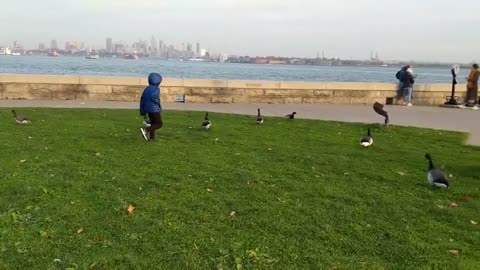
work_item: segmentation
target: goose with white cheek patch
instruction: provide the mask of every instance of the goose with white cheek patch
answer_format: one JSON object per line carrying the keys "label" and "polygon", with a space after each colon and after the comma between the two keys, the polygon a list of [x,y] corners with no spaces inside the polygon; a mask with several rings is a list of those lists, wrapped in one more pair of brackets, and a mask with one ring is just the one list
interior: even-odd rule
{"label": "goose with white cheek patch", "polygon": [[429,164],[428,163],[428,168],[427,179],[434,189],[436,187],[449,189],[449,183],[445,173],[435,167],[434,165],[430,154],[426,154],[425,157],[427,160]]}
{"label": "goose with white cheek patch", "polygon": [[208,112],[206,112],[204,120],[202,123],[202,127],[206,130],[210,129],[210,128],[212,124],[212,123],[208,118]]}
{"label": "goose with white cheek patch", "polygon": [[293,120],[294,119],[296,114],[298,113],[294,112],[285,116],[287,119]]}
{"label": "goose with white cheek patch", "polygon": [[17,115],[16,111],[14,110],[12,110],[12,113],[14,117],[17,124],[30,124],[31,122],[28,118],[23,116]]}
{"label": "goose with white cheek patch", "polygon": [[258,107],[258,112],[256,120],[257,125],[258,124],[262,124],[264,121],[264,119],[261,115],[260,109]]}
{"label": "goose with white cheek patch", "polygon": [[362,139],[360,141],[360,145],[364,147],[370,147],[373,143],[373,138],[371,136],[371,132],[369,127],[368,130],[368,131],[366,136],[362,137]]}

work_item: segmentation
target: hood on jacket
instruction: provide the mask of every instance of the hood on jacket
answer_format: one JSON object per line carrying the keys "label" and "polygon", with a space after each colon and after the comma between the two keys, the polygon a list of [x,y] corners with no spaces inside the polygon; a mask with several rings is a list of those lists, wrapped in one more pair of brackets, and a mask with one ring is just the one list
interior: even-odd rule
{"label": "hood on jacket", "polygon": [[148,78],[149,85],[158,86],[159,86],[163,79],[161,75],[157,73],[151,73]]}

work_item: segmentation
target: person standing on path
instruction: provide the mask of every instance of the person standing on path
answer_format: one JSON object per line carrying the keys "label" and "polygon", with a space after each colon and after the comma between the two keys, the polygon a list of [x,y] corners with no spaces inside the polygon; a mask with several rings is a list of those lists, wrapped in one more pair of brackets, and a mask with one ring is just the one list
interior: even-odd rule
{"label": "person standing on path", "polygon": [[474,109],[478,109],[478,81],[480,76],[479,65],[477,64],[473,64],[472,67],[471,71],[468,77],[467,78],[467,89],[466,102],[466,106],[473,106]]}
{"label": "person standing on path", "polygon": [[399,97],[403,97],[403,93],[402,80],[409,66],[404,66],[396,73],[396,77],[399,82],[398,85],[398,91],[397,100],[401,98]]}
{"label": "person standing on path", "polygon": [[[163,123],[161,115],[162,109],[160,102],[160,90],[159,86],[162,81],[162,76],[157,73],[151,73],[148,78],[149,86],[146,87],[143,92],[140,99],[140,115],[144,116],[144,118],[147,114],[150,121],[150,126],[145,128],[140,128],[141,133],[145,140],[155,141],[155,132],[163,126]],[[149,133],[149,138],[147,138],[147,133]]]}
{"label": "person standing on path", "polygon": [[413,73],[413,69],[412,66],[409,66],[406,71],[401,81],[403,90],[404,104],[408,106],[413,106],[411,102],[413,90],[413,86],[415,82],[415,77]]}

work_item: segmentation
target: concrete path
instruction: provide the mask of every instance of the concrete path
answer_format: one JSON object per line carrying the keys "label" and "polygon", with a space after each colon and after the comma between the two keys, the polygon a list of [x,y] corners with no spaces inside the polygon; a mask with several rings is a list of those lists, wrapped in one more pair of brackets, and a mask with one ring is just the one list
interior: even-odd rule
{"label": "concrete path", "polygon": [[[377,123],[383,123],[383,118],[373,111],[372,106],[360,105],[305,104],[195,104],[163,104],[164,109],[169,110],[179,110],[202,111],[216,112],[238,114],[255,115],[257,108],[261,108],[263,116],[281,116],[296,111],[298,118],[328,120],[350,122]],[[454,109],[435,107],[426,107],[416,106],[412,107],[394,106],[386,106],[386,111],[388,111],[391,119],[391,124],[405,126],[412,126],[466,132],[470,133],[468,144],[473,145],[480,146],[480,111],[474,111],[470,109]],[[0,100],[0,107],[16,108],[21,107],[77,108],[101,108],[134,109],[138,109],[138,103],[124,102],[111,102],[103,101],[99,102],[89,101],[51,101],[11,100]]]}

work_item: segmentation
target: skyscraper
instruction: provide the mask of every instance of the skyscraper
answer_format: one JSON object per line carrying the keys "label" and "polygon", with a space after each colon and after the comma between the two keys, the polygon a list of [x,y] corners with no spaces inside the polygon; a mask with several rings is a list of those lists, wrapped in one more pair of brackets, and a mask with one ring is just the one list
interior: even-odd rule
{"label": "skyscraper", "polygon": [[153,36],[152,36],[150,44],[150,55],[153,56],[158,56],[159,48],[159,43],[158,39],[157,39]]}
{"label": "skyscraper", "polygon": [[58,50],[58,45],[57,40],[51,40],[50,49],[56,50],[57,48]]}
{"label": "skyscraper", "polygon": [[108,52],[112,52],[114,48],[113,42],[112,38],[107,38],[106,41],[106,49]]}
{"label": "skyscraper", "polygon": [[197,41],[196,48],[196,55],[199,56],[201,55],[201,48],[199,43]]}
{"label": "skyscraper", "polygon": [[41,51],[45,51],[46,49],[46,47],[44,43],[39,43],[38,50]]}

